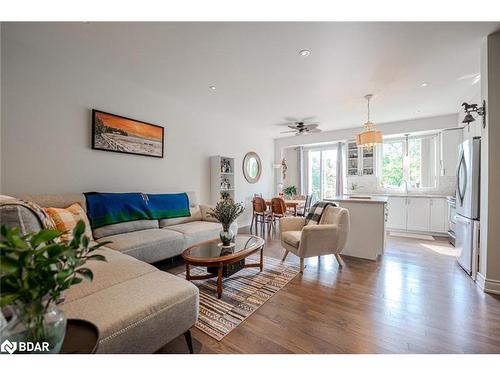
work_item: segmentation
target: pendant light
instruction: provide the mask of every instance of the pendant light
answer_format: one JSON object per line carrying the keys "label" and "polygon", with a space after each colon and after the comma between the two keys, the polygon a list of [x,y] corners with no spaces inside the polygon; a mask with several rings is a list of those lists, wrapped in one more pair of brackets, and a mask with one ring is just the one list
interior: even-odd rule
{"label": "pendant light", "polygon": [[382,132],[375,130],[374,125],[370,120],[370,101],[374,95],[369,94],[364,96],[367,101],[367,122],[363,125],[365,129],[362,133],[357,134],[356,138],[356,142],[358,146],[367,147],[371,147],[377,144],[382,143]]}

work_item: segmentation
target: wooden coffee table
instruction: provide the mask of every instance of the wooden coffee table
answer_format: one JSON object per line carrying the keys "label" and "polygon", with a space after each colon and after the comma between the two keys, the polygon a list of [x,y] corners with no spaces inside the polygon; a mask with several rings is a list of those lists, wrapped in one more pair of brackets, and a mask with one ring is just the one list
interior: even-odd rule
{"label": "wooden coffee table", "polygon": [[[182,255],[186,265],[186,280],[202,280],[217,277],[217,295],[220,300],[222,294],[222,281],[223,277],[228,277],[244,268],[253,267],[259,267],[261,272],[263,269],[263,256],[264,240],[259,237],[251,235],[235,235],[232,246],[226,247],[222,246],[220,239],[215,239],[196,244],[185,250]],[[207,273],[202,275],[190,275],[190,266],[207,266]],[[260,251],[260,262],[248,264],[245,261],[245,257]]]}

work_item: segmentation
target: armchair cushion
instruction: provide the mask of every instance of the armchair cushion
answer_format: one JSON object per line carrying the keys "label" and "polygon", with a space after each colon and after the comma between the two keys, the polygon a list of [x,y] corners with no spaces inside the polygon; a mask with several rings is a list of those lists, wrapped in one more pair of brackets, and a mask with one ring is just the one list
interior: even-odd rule
{"label": "armchair cushion", "polygon": [[298,249],[299,247],[300,242],[302,233],[303,232],[299,230],[297,231],[289,231],[282,233],[281,238],[283,242]]}
{"label": "armchair cushion", "polygon": [[305,218],[303,217],[282,217],[284,218],[280,218],[280,231],[283,235],[285,232],[292,231],[301,231],[305,224]]}

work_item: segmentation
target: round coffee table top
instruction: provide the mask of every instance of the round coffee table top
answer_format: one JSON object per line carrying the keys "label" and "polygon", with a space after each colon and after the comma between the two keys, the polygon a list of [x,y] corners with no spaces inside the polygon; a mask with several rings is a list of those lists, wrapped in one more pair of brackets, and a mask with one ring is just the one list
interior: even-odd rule
{"label": "round coffee table top", "polygon": [[233,260],[243,258],[253,253],[261,248],[264,244],[264,240],[257,236],[243,234],[241,235],[236,235],[231,246],[223,247],[219,238],[193,245],[182,253],[182,257],[187,261],[191,263],[195,263],[199,262],[204,263],[213,263],[233,261]]}
{"label": "round coffee table top", "polygon": [[97,327],[92,323],[85,320],[75,319],[68,319],[67,322],[66,334],[61,348],[60,353],[65,354],[92,354],[96,352],[99,339],[99,332]]}

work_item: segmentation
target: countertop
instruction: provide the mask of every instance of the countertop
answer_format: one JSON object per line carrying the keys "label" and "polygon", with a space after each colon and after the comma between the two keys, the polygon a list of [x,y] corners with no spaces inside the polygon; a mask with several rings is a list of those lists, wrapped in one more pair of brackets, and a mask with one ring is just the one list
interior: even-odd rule
{"label": "countertop", "polygon": [[[354,196],[360,196],[359,198],[355,198],[350,196],[351,195],[340,195],[336,196],[332,199],[324,199],[327,201],[331,201],[359,203],[385,204],[386,204],[388,200],[387,196],[378,196],[372,195],[371,194],[371,198],[361,198],[362,194],[354,194]],[[370,196],[370,195],[367,194],[366,196]]]}
{"label": "countertop", "polygon": [[357,193],[346,194],[343,196],[347,196],[354,195],[354,196],[359,195],[375,197],[410,197],[408,198],[414,197],[419,198],[417,197],[428,198],[442,198],[446,199],[447,198],[451,196],[449,195],[451,194],[435,194],[429,193],[431,194],[421,193],[383,193],[377,192],[379,193],[366,193],[358,192],[360,193],[355,192]]}

